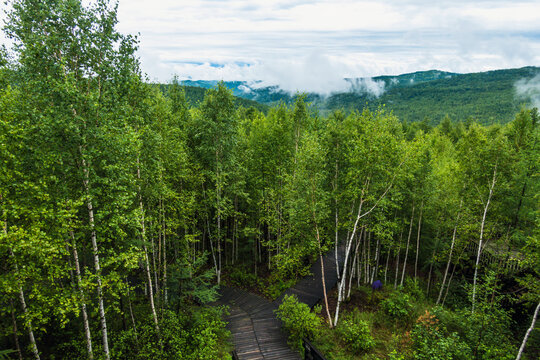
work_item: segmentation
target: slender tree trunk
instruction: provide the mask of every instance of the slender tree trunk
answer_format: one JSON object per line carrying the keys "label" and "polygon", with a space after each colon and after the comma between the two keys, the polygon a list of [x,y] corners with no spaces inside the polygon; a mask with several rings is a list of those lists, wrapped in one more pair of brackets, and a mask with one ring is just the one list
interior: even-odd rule
{"label": "slender tree trunk", "polygon": [[221,251],[221,173],[219,167],[219,151],[220,150],[216,149],[216,210],[217,214],[216,219],[217,232],[216,230],[217,250],[218,259],[217,274],[217,283],[219,286],[221,279],[221,271],[222,267],[221,264],[222,260]]}
{"label": "slender tree trunk", "polygon": [[[154,278],[155,294],[154,292],[155,298],[155,303],[156,301],[159,307],[160,300],[159,297],[160,290],[159,287],[158,277],[157,272],[158,274],[158,268],[156,265],[156,248],[154,238],[152,233],[150,233],[151,243],[151,249],[152,267]],[[153,223],[151,221],[150,223],[150,229],[154,228],[153,227]],[[146,232],[144,235],[145,235],[146,238]]]}
{"label": "slender tree trunk", "polygon": [[[152,282],[150,268],[150,264],[148,252],[146,244],[146,238],[144,210],[140,185],[139,186],[139,205],[141,213],[141,218],[140,222],[141,226],[141,239],[143,247],[148,285],[150,302],[153,318],[158,336],[160,336],[160,332],[158,319],[155,306],[154,299],[154,295],[152,286]],[[140,166],[139,157],[137,157],[137,177],[139,181],[141,180],[140,171]],[[157,286],[156,289],[157,292]]]}
{"label": "slender tree trunk", "polygon": [[365,270],[364,283],[369,283],[370,275],[370,265],[371,257],[370,259],[371,241],[371,232],[368,232],[367,243],[366,242],[367,251],[365,261]]}
{"label": "slender tree trunk", "polygon": [[379,260],[380,254],[379,255],[380,249],[380,240],[378,236],[377,238],[376,249],[374,263],[375,261],[375,266],[372,270],[372,274],[371,276],[370,283],[373,283],[375,279],[375,275],[377,275],[378,268],[379,264]]}
{"label": "slender tree trunk", "polygon": [[399,275],[399,263],[401,246],[402,240],[403,230],[403,226],[401,226],[400,239],[399,237],[398,248],[396,258],[395,272],[394,283],[394,289],[398,288],[397,287],[397,283]]}
{"label": "slender tree trunk", "polygon": [[341,278],[340,277],[338,253],[339,236],[339,232],[338,228],[339,224],[338,213],[338,208],[337,199],[335,199],[335,239],[334,252],[336,265],[337,279]]}
{"label": "slender tree trunk", "polygon": [[334,319],[334,326],[337,326],[338,321],[339,317],[339,311],[341,302],[343,298],[344,287],[346,280],[346,271],[348,263],[348,260],[350,252],[354,237],[356,233],[357,227],[359,221],[363,203],[363,195],[360,201],[357,217],[353,227],[353,231],[351,235],[347,240],[345,256],[343,268],[343,272],[342,272],[340,281],[338,283],[338,298],[336,306],[336,311]]}
{"label": "slender tree trunk", "polygon": [[[18,284],[19,298],[24,315],[27,320],[27,325],[29,337],[30,342],[33,355],[36,360],[40,360],[39,352],[37,346],[34,335],[33,330],[32,323],[28,316],[28,312],[25,300],[24,291],[23,293],[22,285]],[[17,275],[19,274],[18,265],[14,260],[15,268]],[[10,255],[15,260],[14,252],[9,247]],[[4,231],[7,236],[7,224],[5,224]]]}
{"label": "slender tree trunk", "polygon": [[330,313],[328,302],[327,291],[326,287],[325,276],[324,261],[322,253],[321,244],[318,227],[316,223],[315,222],[315,226],[317,239],[319,250],[319,254],[321,266],[321,279],[323,288],[323,292],[325,304],[326,311],[330,327],[333,327],[332,320]]}
{"label": "slender tree trunk", "polygon": [[12,299],[10,299],[10,305],[12,321],[13,333],[14,340],[19,359],[19,360],[23,360],[22,353],[18,339],[18,331],[15,313]]}
{"label": "slender tree trunk", "polygon": [[[354,271],[356,271],[357,287],[360,287],[360,281],[362,273],[362,268],[361,264],[362,260],[360,256],[358,256],[357,255],[356,260],[354,267]],[[362,237],[361,236],[357,236],[356,245],[358,247]],[[356,249],[355,252],[358,253],[358,249]]]}
{"label": "slender tree trunk", "polygon": [[91,231],[91,240],[93,252],[93,256],[96,273],[96,277],[98,297],[98,304],[102,335],[103,348],[106,360],[110,360],[110,355],[108,341],[106,316],[104,306],[102,285],[101,276],[101,270],[99,260],[99,255],[97,241],[97,236],[95,228],[93,205],[90,193],[89,182],[89,169],[83,156],[82,160],[84,175],[83,184],[86,192],[89,223]]}
{"label": "slender tree trunk", "polygon": [[429,273],[428,277],[427,292],[427,296],[429,297],[430,288],[431,282],[432,273],[433,265],[435,257],[436,249],[434,249],[432,255],[430,263]]}
{"label": "slender tree trunk", "polygon": [[[350,273],[348,291],[347,298],[350,298],[351,289],[352,285],[352,280],[354,272],[354,267],[356,266],[357,260],[358,249],[361,242],[360,240],[362,237],[363,228],[362,230],[361,228],[361,232],[355,248],[355,252],[352,263],[353,265],[353,269],[351,269]],[[359,279],[359,276],[356,277]]]}
{"label": "slender tree trunk", "polygon": [[539,312],[540,306],[540,302],[539,302],[534,313],[531,325],[527,331],[524,338],[517,355],[516,360],[520,360],[526,344],[531,332],[532,332],[535,326],[535,323]]}
{"label": "slender tree trunk", "polygon": [[362,227],[360,234],[357,239],[357,245],[356,252],[358,252],[358,247],[360,246],[362,247],[362,251],[359,257],[358,258],[358,278],[357,283],[359,287],[362,280],[362,276],[366,277],[365,276],[366,270],[366,247],[367,231]]}
{"label": "slender tree trunk", "polygon": [[417,279],[417,268],[418,262],[419,248],[421,229],[422,218],[423,208],[423,202],[422,200],[419,218],[417,236],[416,256],[415,261],[415,273],[414,278],[415,276],[415,282]]}
{"label": "slender tree trunk", "polygon": [[343,269],[343,273],[341,279],[338,284],[338,299],[336,307],[336,311],[334,319],[334,326],[337,326],[338,322],[339,316],[340,305],[343,299],[344,290],[346,275],[346,271],[351,248],[354,237],[356,233],[357,227],[360,219],[368,215],[377,207],[380,202],[386,195],[393,185],[393,182],[397,173],[392,179],[389,185],[375,203],[369,210],[362,214],[362,207],[364,200],[364,196],[365,192],[369,186],[369,176],[362,190],[358,212],[355,220],[352,233],[350,237],[347,241],[344,264]]}
{"label": "slender tree trunk", "polygon": [[72,251],[75,264],[76,276],[77,282],[77,286],[81,299],[81,304],[85,334],[88,356],[89,359],[92,360],[93,358],[92,342],[90,329],[84,293],[81,284],[81,275],[79,259],[77,249],[75,238],[73,231],[74,230],[70,230],[70,235],[72,242]]}
{"label": "slender tree trunk", "polygon": [[[216,274],[216,279],[219,275],[218,265],[215,252],[213,245],[212,238],[210,231],[210,226],[209,221],[207,216],[206,220],[208,237],[211,250],[212,257],[214,265],[215,272]],[[256,258],[254,256],[254,258],[256,262]]]}
{"label": "slender tree trunk", "polygon": [[[36,360],[40,360],[40,358],[38,350],[33,331],[32,324],[30,320],[28,320],[28,326],[27,324],[31,346],[32,351]],[[25,317],[28,317],[28,313],[25,301],[25,298],[24,293],[21,286],[19,284],[19,297],[23,311]]]}
{"label": "slender tree trunk", "polygon": [[[142,236],[143,247],[145,258],[145,264],[147,276],[149,294],[150,304],[155,325],[156,329],[159,335],[159,324],[155,306],[154,299],[154,294],[153,290],[151,273],[149,257],[147,247],[145,241],[144,228],[143,224],[141,238]],[[141,223],[144,224],[144,216],[143,214]]]}
{"label": "slender tree trunk", "polygon": [[164,305],[167,305],[168,301],[168,294],[167,271],[167,252],[166,231],[165,208],[162,201],[163,218],[162,219],[163,222],[162,225],[163,252],[163,281],[164,301]]}
{"label": "slender tree trunk", "polygon": [[337,158],[335,164],[334,188],[334,195],[335,217],[335,247],[334,245],[337,278],[339,281],[340,277],[340,269],[338,259],[338,254],[339,232],[339,217],[337,192],[338,190],[338,175],[339,171]]}
{"label": "slender tree trunk", "polygon": [[483,218],[482,218],[478,248],[473,281],[472,307],[472,314],[475,310],[475,303],[476,287],[478,270],[480,258],[482,250],[482,246],[484,230],[486,216],[493,193],[494,187],[496,183],[497,167],[495,164],[493,175],[492,183],[490,187],[489,195],[484,208]]}
{"label": "slender tree trunk", "polygon": [[450,285],[453,278],[453,276],[457,267],[457,264],[459,264],[459,261],[463,253],[461,253],[458,257],[456,265],[454,265],[451,275],[449,279],[447,287],[444,298],[443,299],[441,305],[445,306],[444,305],[446,298],[449,292]]}
{"label": "slender tree trunk", "polygon": [[387,255],[385,264],[384,279],[384,283],[386,286],[387,280],[387,275],[389,263],[389,261],[391,250],[391,246],[388,250],[387,248]]}
{"label": "slender tree trunk", "polygon": [[129,284],[126,278],[126,284],[128,303],[128,307],[130,312],[130,316],[132,323],[133,328],[135,337],[135,340],[138,341],[137,331],[135,319],[133,312],[132,305],[130,297],[130,293]]}
{"label": "slender tree trunk", "polygon": [[456,223],[454,228],[449,256],[443,279],[438,297],[436,303],[438,305],[441,299],[447,276],[449,268],[451,263],[452,255],[455,243],[458,225],[459,223],[459,218],[461,214],[461,209],[463,202],[463,200],[461,200],[459,209],[458,210],[458,214],[456,219]]}
{"label": "slender tree trunk", "polygon": [[407,241],[405,256],[403,263],[402,277],[401,278],[400,286],[403,286],[405,273],[408,255],[410,240],[411,235],[414,216],[414,212],[415,208],[413,202],[412,209],[412,213],[411,215],[410,226]]}

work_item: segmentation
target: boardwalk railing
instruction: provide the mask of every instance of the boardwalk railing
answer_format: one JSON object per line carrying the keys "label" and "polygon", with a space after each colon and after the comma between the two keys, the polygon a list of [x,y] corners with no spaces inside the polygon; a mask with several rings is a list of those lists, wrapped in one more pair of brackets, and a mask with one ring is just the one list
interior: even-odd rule
{"label": "boardwalk railing", "polygon": [[304,358],[304,360],[326,360],[322,354],[305,338],[303,338]]}

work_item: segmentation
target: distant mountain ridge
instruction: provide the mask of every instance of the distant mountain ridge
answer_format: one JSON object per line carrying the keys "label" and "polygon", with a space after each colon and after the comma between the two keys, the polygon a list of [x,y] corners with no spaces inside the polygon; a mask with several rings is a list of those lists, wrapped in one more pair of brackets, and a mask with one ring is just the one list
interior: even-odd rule
{"label": "distant mountain ridge", "polygon": [[[306,93],[306,99],[322,114],[341,109],[347,111],[361,110],[366,107],[373,109],[384,105],[387,109],[392,111],[401,119],[407,121],[420,121],[425,119],[434,124],[439,123],[446,115],[455,120],[464,120],[474,118],[483,123],[499,122],[504,123],[510,121],[522,105],[531,105],[531,99],[520,98],[516,92],[515,86],[518,81],[532,78],[540,73],[540,67],[530,67],[463,74],[437,70],[421,71],[393,76],[379,76],[371,78],[345,78],[350,85],[348,91],[323,95],[315,93]],[[235,96],[268,105],[272,105],[278,102],[289,104],[294,101],[295,94],[283,90],[277,86],[262,86],[262,82],[229,81],[224,84],[231,90]],[[197,80],[187,80],[182,82],[183,85],[205,88],[210,88],[216,85],[219,81]]]}

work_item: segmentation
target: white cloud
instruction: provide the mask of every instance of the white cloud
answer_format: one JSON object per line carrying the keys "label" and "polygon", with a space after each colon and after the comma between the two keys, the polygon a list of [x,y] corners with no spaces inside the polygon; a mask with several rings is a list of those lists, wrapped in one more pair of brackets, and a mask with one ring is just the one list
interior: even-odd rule
{"label": "white cloud", "polygon": [[302,0],[231,0],[227,1],[189,0],[119,0],[118,28],[122,33],[140,34],[140,53],[142,68],[151,80],[168,81],[175,73],[186,79],[262,80],[264,84],[276,83],[290,90],[332,92],[346,86],[343,77],[362,77],[434,69],[456,72],[469,72],[540,64],[540,2],[536,0],[438,0],[387,0],[383,1],[329,0],[312,1]]}
{"label": "white cloud", "polygon": [[522,79],[518,81],[515,85],[516,93],[519,98],[523,100],[530,101],[534,107],[540,108],[540,73],[535,76],[531,78],[527,79]]}

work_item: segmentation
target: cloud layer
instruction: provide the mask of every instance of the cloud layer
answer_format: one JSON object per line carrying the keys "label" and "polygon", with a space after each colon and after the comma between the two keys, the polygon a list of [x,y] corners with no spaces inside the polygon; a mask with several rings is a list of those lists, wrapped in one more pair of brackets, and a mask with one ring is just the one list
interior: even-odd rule
{"label": "cloud layer", "polygon": [[278,84],[288,90],[327,92],[336,91],[347,85],[342,78],[367,77],[433,69],[455,72],[471,72],[534,65],[540,65],[540,2],[536,0],[476,0],[405,0],[367,1],[345,0],[224,0],[119,0],[119,28],[122,33],[140,34],[140,56],[143,70],[151,80],[167,82],[176,74],[183,79],[241,80],[251,81],[262,80],[264,84]]}

